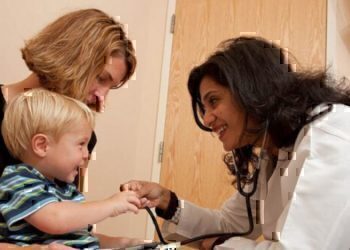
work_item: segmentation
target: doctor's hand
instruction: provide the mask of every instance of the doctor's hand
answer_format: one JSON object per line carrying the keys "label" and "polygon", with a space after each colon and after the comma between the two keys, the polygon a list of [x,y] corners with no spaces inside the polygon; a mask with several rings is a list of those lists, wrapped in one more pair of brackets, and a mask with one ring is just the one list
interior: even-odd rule
{"label": "doctor's hand", "polygon": [[143,181],[141,181],[133,180],[121,185],[120,188],[121,191],[125,191],[127,190],[136,192],[139,198],[146,198],[147,200],[148,201],[141,205],[143,205],[143,207],[147,206],[151,208],[153,207],[157,207],[164,210],[168,207],[170,199],[170,191],[159,184],[158,183]]}

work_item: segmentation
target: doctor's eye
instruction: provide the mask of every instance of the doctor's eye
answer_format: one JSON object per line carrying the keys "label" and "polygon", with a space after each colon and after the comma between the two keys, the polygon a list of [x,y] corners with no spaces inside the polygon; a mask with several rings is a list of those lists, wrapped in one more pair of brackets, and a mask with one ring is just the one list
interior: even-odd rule
{"label": "doctor's eye", "polygon": [[209,98],[208,102],[211,107],[214,107],[217,103],[219,99],[216,97],[213,96]]}

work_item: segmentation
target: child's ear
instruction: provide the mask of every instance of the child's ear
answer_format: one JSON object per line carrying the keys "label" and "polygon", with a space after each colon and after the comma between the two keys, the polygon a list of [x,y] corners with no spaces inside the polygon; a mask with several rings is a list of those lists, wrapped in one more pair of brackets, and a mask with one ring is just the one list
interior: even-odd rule
{"label": "child's ear", "polygon": [[40,157],[44,157],[46,156],[49,145],[49,139],[47,135],[39,133],[39,134],[34,135],[32,138],[32,149],[35,154]]}

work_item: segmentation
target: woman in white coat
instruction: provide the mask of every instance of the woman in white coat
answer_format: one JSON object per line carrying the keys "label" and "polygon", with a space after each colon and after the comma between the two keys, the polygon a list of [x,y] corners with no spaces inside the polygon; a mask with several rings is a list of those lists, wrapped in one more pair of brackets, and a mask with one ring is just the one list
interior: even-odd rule
{"label": "woman in white coat", "polygon": [[[238,192],[225,202],[219,211],[201,208],[189,202],[179,200],[175,193],[155,183],[136,181],[131,181],[123,185],[122,189],[130,189],[138,191],[140,196],[150,199],[148,206],[156,207],[157,214],[167,220],[162,229],[171,237],[191,238],[204,234],[239,232],[247,232],[247,236],[235,237],[228,235],[208,239],[201,242],[201,248],[206,249],[343,249],[350,249],[350,238],[347,233],[350,223],[350,88],[344,84],[337,84],[327,76],[325,72],[296,72],[292,70],[285,52],[278,46],[261,38],[240,37],[223,42],[217,52],[212,55],[203,63],[192,70],[189,77],[188,86],[191,96],[195,120],[201,129],[215,132],[222,143],[225,150],[233,152],[225,161],[232,174],[238,177],[236,184],[246,192],[252,191],[256,175],[257,188],[250,198],[250,203]],[[251,226],[247,209],[252,211]],[[258,242],[254,241],[262,234],[264,239]]]}

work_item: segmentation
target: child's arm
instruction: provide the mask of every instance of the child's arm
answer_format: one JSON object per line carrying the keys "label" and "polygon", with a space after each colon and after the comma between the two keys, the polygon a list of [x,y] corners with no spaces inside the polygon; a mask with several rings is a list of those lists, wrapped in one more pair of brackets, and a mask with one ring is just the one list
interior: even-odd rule
{"label": "child's arm", "polygon": [[100,247],[101,248],[123,248],[144,244],[144,241],[139,239],[134,238],[118,237],[113,237],[101,234],[94,233],[94,237],[95,236],[99,239]]}
{"label": "child's arm", "polygon": [[115,194],[109,198],[104,200],[98,201],[80,203],[67,201],[50,203],[32,214],[25,218],[27,222],[42,231],[49,234],[63,234],[86,227],[90,224],[94,224],[108,217],[113,217],[129,211],[136,213],[138,212],[138,208],[141,204],[139,199],[136,195],[136,193],[128,191],[129,192],[122,192]]}

